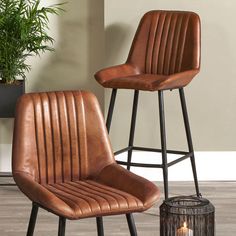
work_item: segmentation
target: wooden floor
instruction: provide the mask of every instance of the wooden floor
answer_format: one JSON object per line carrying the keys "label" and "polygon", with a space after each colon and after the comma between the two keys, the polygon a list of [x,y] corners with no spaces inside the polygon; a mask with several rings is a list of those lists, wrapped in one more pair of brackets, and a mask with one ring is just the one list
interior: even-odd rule
{"label": "wooden floor", "polygon": [[[215,206],[216,210],[216,236],[236,236],[236,182],[201,182],[200,185],[201,192],[204,197],[209,199]],[[23,194],[18,191],[17,187],[4,187],[0,186],[0,236],[25,236],[31,207],[31,203]],[[159,205],[157,205],[145,213],[134,214],[134,215],[139,236],[159,236]],[[57,236],[57,217],[43,210],[40,209],[36,226],[35,236]],[[66,236],[96,236],[96,232],[95,219],[84,219],[86,220],[72,221],[67,221],[66,232]],[[125,217],[123,216],[104,217],[105,236],[109,236],[111,235],[122,236],[129,235]],[[170,185],[170,190],[171,196],[180,195],[189,195],[194,193],[193,184],[190,182],[172,182]],[[158,186],[162,186],[162,183],[157,183]]]}

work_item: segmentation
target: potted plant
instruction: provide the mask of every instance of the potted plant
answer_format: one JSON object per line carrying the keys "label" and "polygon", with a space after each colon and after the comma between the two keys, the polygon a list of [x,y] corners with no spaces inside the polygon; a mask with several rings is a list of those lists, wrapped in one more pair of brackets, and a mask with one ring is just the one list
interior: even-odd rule
{"label": "potted plant", "polygon": [[26,77],[25,73],[31,69],[30,65],[26,64],[26,60],[29,56],[38,55],[47,51],[52,51],[55,49],[52,48],[53,38],[48,35],[47,31],[49,23],[49,18],[47,17],[51,14],[58,14],[61,9],[59,3],[48,7],[40,7],[40,0],[0,0],[0,117],[14,117],[14,111],[16,100],[24,91],[24,84]]}

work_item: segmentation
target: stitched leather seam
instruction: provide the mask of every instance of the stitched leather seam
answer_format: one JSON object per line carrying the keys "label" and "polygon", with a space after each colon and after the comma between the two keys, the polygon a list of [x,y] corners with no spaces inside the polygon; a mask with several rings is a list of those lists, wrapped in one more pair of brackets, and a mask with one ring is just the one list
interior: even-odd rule
{"label": "stitched leather seam", "polygon": [[[110,209],[111,211],[112,207],[109,201],[106,197],[106,195],[109,195],[105,193],[97,190],[91,189],[83,185],[86,183],[84,182],[80,181],[82,182],[77,183],[79,182],[76,182],[68,183],[74,187],[77,185],[79,186],[79,188],[85,192],[92,193],[90,194],[97,195],[102,198],[108,203]],[[117,199],[111,196],[107,196],[109,197],[117,202],[117,205],[120,207],[119,203]]]}
{"label": "stitched leather seam", "polygon": [[[83,194],[68,188],[65,184],[60,184],[62,183],[56,185],[59,187],[65,188],[68,190],[63,189],[62,191],[74,196],[75,198],[79,198],[82,199],[87,202],[90,207],[91,211],[92,212],[93,212],[93,208],[90,203],[88,199],[90,199],[90,201],[92,201],[96,202],[102,212],[102,209],[99,202],[97,202],[99,201],[93,198],[94,197],[88,196]],[[61,186],[58,186],[59,185]]]}
{"label": "stitched leather seam", "polygon": [[120,208],[120,204],[118,198],[119,197],[126,201],[126,197],[125,199],[121,194],[113,192],[111,192],[111,189],[113,188],[109,187],[109,190],[100,185],[99,186],[94,183],[94,182],[87,180],[86,182],[87,184],[92,186],[98,188],[98,190],[96,190],[101,192],[102,189],[105,193],[106,194],[111,195],[109,196],[114,197],[117,202]]}
{"label": "stitched leather seam", "polygon": [[[102,212],[102,206],[99,201],[99,200],[94,199],[97,197],[99,197],[106,201],[108,205],[110,210],[111,210],[111,206],[109,201],[105,198],[103,197],[105,196],[98,195],[96,191],[95,192],[95,193],[90,191],[88,191],[92,189],[87,190],[83,189],[82,188],[80,184],[77,183],[79,182],[74,183],[76,182],[67,182],[69,183],[65,183],[68,184],[73,188],[70,190],[74,189],[72,190],[76,191],[75,189],[79,190],[82,192],[79,194],[86,194],[86,196],[91,195],[91,198],[95,200],[98,203],[101,210]],[[75,184],[76,184],[80,186],[75,186]]]}
{"label": "stitched leather seam", "polygon": [[[109,167],[108,166],[116,165],[118,165],[113,163],[109,165],[103,168],[97,176],[99,176],[105,168]],[[138,201],[143,202],[141,200],[132,195],[130,196],[133,196],[135,198],[137,205],[138,203],[137,204]],[[124,192],[121,190],[115,189],[118,191]],[[104,189],[104,187],[107,187],[103,185],[104,186],[100,187]],[[91,180],[87,180],[88,183],[88,181],[91,182]],[[109,187],[111,186],[106,186]],[[94,184],[94,181],[93,182]]]}
{"label": "stitched leather seam", "polygon": [[148,60],[147,60],[149,49],[149,43],[151,31],[151,26],[152,22],[151,20],[149,27],[149,31],[148,38],[146,46],[145,61],[145,73],[149,72],[148,71]]}
{"label": "stitched leather seam", "polygon": [[174,13],[169,13],[168,16],[169,16],[167,20],[166,19],[167,25],[165,28],[167,29],[167,31],[166,36],[163,48],[164,48],[163,53],[162,68],[161,74],[165,74],[165,68],[166,54],[167,54],[166,52],[169,45],[169,41],[168,40],[170,32],[171,26],[171,22],[173,14]]}
{"label": "stitched leather seam", "polygon": [[71,176],[73,176],[72,171],[72,148],[71,144],[72,146],[71,135],[70,122],[68,104],[68,99],[64,92],[63,91],[63,95],[65,99],[65,104],[66,112],[67,120],[66,124],[68,129],[69,140],[70,152],[69,156],[70,164],[70,179],[71,181],[73,177]]}
{"label": "stitched leather seam", "polygon": [[176,69],[177,56],[178,48],[180,37],[180,31],[182,23],[183,17],[184,16],[180,15],[177,17],[176,24],[176,28],[175,26],[173,41],[176,43],[172,46],[171,59],[172,57],[170,64],[170,69],[169,73],[171,74],[175,73]]}
{"label": "stitched leather seam", "polygon": [[160,32],[160,37],[159,35],[160,39],[159,48],[157,58],[158,58],[157,61],[158,63],[157,68],[157,72],[155,73],[160,74],[162,73],[160,72],[162,68],[161,67],[161,63],[160,65],[161,61],[160,56],[162,50],[161,49],[161,45],[163,44],[162,40],[163,42],[162,38],[163,39],[164,26],[166,17],[166,13],[162,13],[164,12],[160,13],[160,18],[162,15],[164,19],[162,19]]}
{"label": "stitched leather seam", "polygon": [[161,39],[159,55],[158,60],[158,74],[163,74],[164,59],[165,53],[166,42],[166,38],[167,36],[166,31],[168,27],[168,18],[169,20],[168,16],[169,16],[166,12],[162,13],[164,14],[163,25],[161,35]]}
{"label": "stitched leather seam", "polygon": [[[129,208],[130,208],[129,201],[126,195],[128,195],[132,196],[132,197],[135,201],[137,206],[138,206],[138,202],[136,198],[137,197],[135,197],[132,195],[124,192],[120,190],[118,190],[120,192],[116,192],[117,190],[113,188],[111,186],[111,189],[109,189],[110,193],[116,194],[120,196],[121,197],[123,197],[126,201]],[[107,190],[103,188],[106,186],[100,186],[98,187],[104,190]],[[93,183],[95,184],[94,181]]]}
{"label": "stitched leather seam", "polygon": [[[158,36],[157,34],[160,22],[160,14],[155,14],[157,17],[155,29],[154,41],[152,49],[151,67],[151,70],[148,72],[151,73],[156,73],[157,69],[157,64],[156,66],[157,62],[156,62],[157,60],[157,56],[156,58],[154,57],[157,53],[158,56],[160,49],[160,40],[157,40],[157,36]],[[155,50],[156,48],[157,52],[155,54]]]}
{"label": "stitched leather seam", "polygon": [[[94,188],[96,189],[92,191],[94,191],[102,194],[109,195],[109,197],[115,200],[116,201],[117,201],[118,206],[119,204],[119,202],[116,197],[117,195],[122,198],[124,197],[120,196],[118,195],[120,194],[114,194],[112,193],[108,190],[104,188],[102,187],[104,186],[99,186],[97,185],[92,181],[87,180],[87,181],[80,182],[79,184],[84,186],[84,188],[91,190],[92,190],[92,188]],[[89,186],[91,186],[91,188],[90,188]],[[76,183],[78,183],[77,181]],[[88,186],[86,186],[87,184]]]}
{"label": "stitched leather seam", "polygon": [[62,196],[62,195],[58,193],[54,193],[56,197],[62,200],[62,202],[63,200],[65,204],[69,206],[74,213],[74,217],[75,216],[77,215],[74,208],[76,204],[77,207],[78,206],[81,216],[83,213],[80,207],[75,203],[71,200],[67,198]]}
{"label": "stitched leather seam", "polygon": [[[76,196],[73,194],[69,193],[63,189],[58,188],[56,188],[60,186],[55,187],[57,186],[54,185],[48,185],[47,188],[56,189],[54,190],[50,190],[55,194],[57,194],[63,197],[64,197],[66,203],[67,199],[68,200],[74,203],[75,206],[78,206],[82,213],[83,215],[84,213],[82,209],[76,201],[75,199],[81,199],[88,204],[90,211],[93,212],[91,206],[87,200],[81,197]],[[70,197],[73,196],[74,198],[74,199]],[[66,195],[63,195],[64,194]]]}
{"label": "stitched leather seam", "polygon": [[[47,103],[48,108],[49,108],[50,110],[49,106],[48,94],[46,93],[44,93],[40,95],[42,109],[43,121],[43,127],[44,141],[45,151],[45,155],[46,171],[45,169],[46,173],[46,183],[49,183],[50,181],[50,173],[49,168],[51,168],[49,163],[50,155],[48,149],[47,139],[46,136],[47,136],[46,133],[47,132],[46,129],[46,123],[47,123],[45,119],[46,117],[45,113],[46,115],[45,109],[43,103],[43,99],[42,95],[45,95],[47,99],[48,100],[44,102]],[[49,109],[49,119],[50,117],[50,111]],[[50,122],[50,126],[51,128],[51,124]]]}
{"label": "stitched leather seam", "polygon": [[[74,107],[75,105],[76,125],[77,139],[77,143],[78,147],[80,147],[80,140],[79,132],[78,113],[78,109],[76,105],[76,99],[79,99],[77,98],[76,98],[74,92],[71,93],[73,93]],[[78,160],[79,169],[78,171],[79,179],[81,179],[81,152],[80,148],[78,150],[78,158],[77,162]],[[77,104],[79,104],[78,102]]]}
{"label": "stitched leather seam", "polygon": [[87,126],[86,121],[86,117],[84,103],[83,92],[82,94],[80,90],[81,102],[81,110],[82,126],[82,131],[84,135],[84,137],[82,141],[82,146],[80,142],[80,144],[81,150],[83,147],[83,154],[84,158],[83,159],[83,163],[81,158],[81,172],[83,169],[82,178],[86,178],[88,173],[87,172],[87,167],[88,159],[87,161],[88,156],[87,149],[87,129],[86,131]]}
{"label": "stitched leather seam", "polygon": [[62,180],[64,183],[64,170],[63,159],[63,155],[64,151],[63,153],[62,137],[61,124],[60,109],[58,95],[58,93],[56,93],[57,109],[58,116],[59,134],[60,134],[59,136],[59,140],[61,148],[61,160],[60,158],[61,164],[61,174]]}
{"label": "stitched leather seam", "polygon": [[183,37],[183,39],[180,50],[180,56],[178,68],[177,72],[180,72],[181,70],[182,63],[183,59],[184,50],[185,46],[186,37],[188,26],[190,16],[188,13],[187,18],[184,23],[185,26],[183,30],[184,30]]}
{"label": "stitched leather seam", "polygon": [[164,65],[164,69],[163,73],[166,75],[169,75],[169,69],[171,54],[172,49],[173,45],[173,28],[175,29],[176,24],[175,15],[173,14],[171,14],[171,16],[168,32],[166,46],[165,52]]}
{"label": "stitched leather seam", "polygon": [[[79,152],[78,137],[77,116],[76,108],[75,103],[75,98],[73,92],[71,94],[72,97],[71,98],[72,103],[71,105],[73,112],[74,129],[74,134],[77,145],[74,145],[77,147],[74,147],[74,155],[73,157],[73,153],[71,150],[72,157],[71,164],[72,180],[77,180],[80,171],[79,170],[80,165],[79,164]],[[72,146],[72,141],[71,143],[71,148]]]}
{"label": "stitched leather seam", "polygon": [[[148,53],[149,55],[147,57],[148,69],[148,73],[151,73],[152,71],[152,67],[153,51],[155,43],[154,38],[155,40],[155,37],[153,38],[154,37],[150,38],[149,36],[148,41],[148,50],[149,48]],[[156,34],[155,30],[156,28],[155,24],[156,25],[154,22],[154,21],[153,17],[154,19],[156,15],[153,14],[151,21],[150,30],[150,32],[155,32]],[[157,19],[158,21],[158,18]]]}
{"label": "stitched leather seam", "polygon": [[[53,112],[57,119],[52,123],[53,131],[53,142],[56,143],[56,140],[58,144],[54,145],[54,155],[55,163],[54,161],[55,171],[55,182],[62,181],[62,166],[61,157],[62,155],[61,142],[59,122],[58,116],[59,118],[58,107],[58,102],[56,93],[52,93],[54,96],[54,109],[52,109]],[[51,104],[53,108],[53,103],[51,103]],[[57,138],[57,140],[55,139]],[[56,148],[57,146],[57,150]],[[58,135],[55,135],[56,134]],[[58,152],[59,151],[61,152]]]}
{"label": "stitched leather seam", "polygon": [[42,94],[39,94],[40,102],[42,117],[42,126],[43,138],[43,142],[45,157],[45,171],[46,183],[48,183],[48,155],[46,141],[45,123],[45,114],[43,104],[42,98]]}
{"label": "stitched leather seam", "polygon": [[51,135],[51,140],[52,150],[52,154],[53,168],[52,166],[53,170],[53,177],[54,183],[56,182],[56,178],[55,163],[56,162],[55,159],[55,152],[54,137],[53,129],[52,114],[52,109],[51,104],[52,106],[50,96],[49,97],[47,92],[46,94],[48,99],[49,105],[48,104],[49,108],[49,115],[50,119]]}
{"label": "stitched leather seam", "polygon": [[39,180],[38,178],[39,183],[41,183],[41,176],[40,163],[39,158],[38,143],[37,124],[36,113],[35,108],[36,110],[35,102],[33,97],[31,94],[29,95],[34,105],[33,108],[34,106],[33,112],[34,110],[34,118],[35,130],[36,146],[37,157],[38,169],[38,176]]}

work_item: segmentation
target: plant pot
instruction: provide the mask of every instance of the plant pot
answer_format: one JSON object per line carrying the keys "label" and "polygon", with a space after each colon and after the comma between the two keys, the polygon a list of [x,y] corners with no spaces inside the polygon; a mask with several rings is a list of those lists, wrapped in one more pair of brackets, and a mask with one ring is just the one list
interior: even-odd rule
{"label": "plant pot", "polygon": [[20,79],[18,84],[6,84],[0,83],[0,118],[13,118],[14,116],[15,111],[15,107],[18,97],[25,93],[25,81]]}

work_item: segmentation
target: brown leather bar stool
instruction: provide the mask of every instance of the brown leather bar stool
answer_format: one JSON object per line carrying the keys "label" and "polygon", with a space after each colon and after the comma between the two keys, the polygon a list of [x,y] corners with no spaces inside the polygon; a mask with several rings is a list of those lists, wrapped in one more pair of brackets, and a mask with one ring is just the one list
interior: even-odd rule
{"label": "brown leather bar stool", "polygon": [[[119,164],[126,165],[128,170],[131,166],[144,167],[151,167],[162,168],[164,180],[165,198],[168,198],[168,167],[169,167],[190,157],[197,196],[200,195],[197,177],[194,154],[184,92],[184,88],[194,77],[200,71],[200,20],[198,15],[192,12],[176,11],[150,11],[145,14],[141,20],[134,38],[128,58],[125,64],[115,66],[101,70],[94,75],[96,79],[104,88],[113,88],[112,92],[107,119],[107,129],[110,130],[111,121],[117,92],[117,89],[130,89],[134,90],[134,95],[130,134],[128,147],[114,153],[119,154],[128,150],[128,157],[127,162],[118,161]],[[146,91],[158,91],[161,141],[161,149],[154,149],[134,146],[134,135],[139,93],[139,90]],[[164,114],[164,91],[178,89],[180,97],[185,128],[188,145],[188,151],[167,150],[166,142],[165,115]],[[133,163],[131,159],[133,150],[160,152],[162,153],[162,164],[155,164]],[[167,158],[168,153],[184,155],[176,160],[168,163]]]}
{"label": "brown leather bar stool", "polygon": [[13,149],[13,176],[17,185],[24,194],[32,201],[33,205],[28,229],[27,236],[33,236],[39,206],[59,216],[59,225],[58,236],[65,236],[66,219],[76,220],[96,216],[98,236],[104,236],[102,220],[103,216],[111,215],[126,214],[129,229],[132,236],[137,235],[132,213],[144,211],[152,206],[159,198],[160,194],[158,188],[151,182],[130,172],[118,165],[115,161],[101,111],[96,97],[89,92],[71,91],[64,92],[51,92],[26,94],[21,97],[17,105],[14,130]]}

